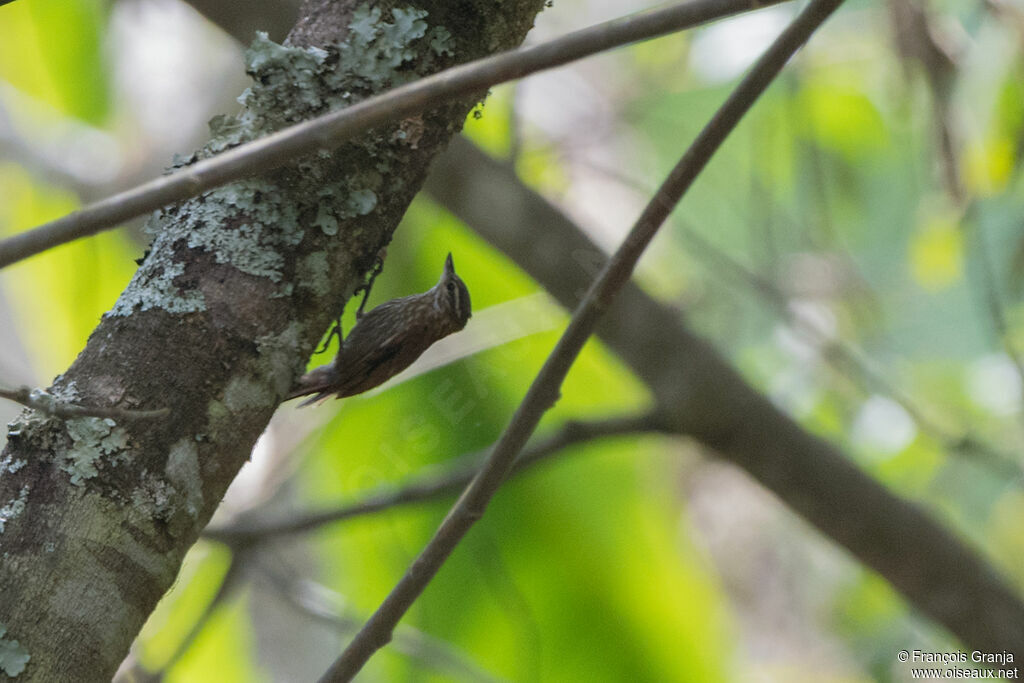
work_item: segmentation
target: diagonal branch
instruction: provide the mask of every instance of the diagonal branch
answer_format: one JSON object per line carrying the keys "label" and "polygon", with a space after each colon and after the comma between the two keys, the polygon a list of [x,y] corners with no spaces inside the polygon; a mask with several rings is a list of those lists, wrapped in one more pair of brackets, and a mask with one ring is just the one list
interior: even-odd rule
{"label": "diagonal branch", "polygon": [[[1024,652],[1024,606],[1020,597],[966,539],[953,535],[920,507],[887,491],[886,487],[857,468],[834,446],[804,429],[748,384],[709,343],[692,332],[674,309],[655,300],[634,283],[628,283],[598,327],[598,335],[647,384],[671,424],[743,470],[833,541],[890,582],[913,606],[949,630],[968,646],[987,652]],[[573,307],[604,253],[563,213],[517,179],[512,169],[459,138],[436,163],[426,189],[434,198],[537,280],[565,307]],[[966,434],[958,449],[984,451],[990,448]],[[490,197],[501,195],[505,211],[495,212]],[[570,263],[556,255],[570,253]]]}
{"label": "diagonal branch", "polygon": [[445,70],[337,111],[289,127],[95,203],[79,211],[0,241],[0,269],[54,246],[111,229],[126,220],[194,196],[234,180],[268,172],[304,154],[331,149],[369,129],[421,113],[441,103],[482,92],[489,87],[637,41],[689,28],[720,18],[777,3],[783,0],[693,0],[685,3],[603,23],[537,46],[513,50]]}
{"label": "diagonal branch", "polygon": [[557,401],[561,385],[573,362],[594,329],[601,313],[610,306],[612,299],[628,280],[638,260],[661,226],[728,135],[778,74],[789,59],[840,4],[841,0],[818,0],[809,5],[766,51],[701,132],[651,200],[624,241],[597,278],[573,316],[565,332],[543,366],[482,470],[475,477],[428,544],[372,617],[323,677],[322,681],[347,681],[352,679],[375,652],[388,642],[397,623],[430,582],[459,542],[484,512],[487,505],[514,466],[518,454],[546,411]]}
{"label": "diagonal branch", "polygon": [[[837,544],[889,581],[914,606],[972,647],[987,652],[1024,652],[1024,606],[1020,597],[966,540],[951,534],[920,507],[889,492],[886,487],[854,466],[835,446],[805,430],[748,384],[709,343],[692,332],[674,309],[655,300],[634,283],[628,283],[598,327],[598,334],[647,385],[672,425],[742,469]],[[431,196],[520,266],[568,309],[575,306],[590,276],[605,257],[600,248],[562,212],[517,179],[512,169],[458,138],[435,164],[426,188]],[[967,434],[956,449],[983,452],[991,449]],[[491,197],[501,195],[504,211],[494,212]]]}
{"label": "diagonal branch", "polygon": [[[347,606],[344,597],[317,582],[296,576],[283,557],[264,553],[257,557],[253,567],[255,580],[263,579],[289,608],[346,636],[357,631],[363,619]],[[501,680],[480,667],[470,656],[450,643],[414,628],[406,626],[395,633],[394,649],[410,658],[415,659],[441,674],[446,674],[455,680],[479,683],[497,683]]]}

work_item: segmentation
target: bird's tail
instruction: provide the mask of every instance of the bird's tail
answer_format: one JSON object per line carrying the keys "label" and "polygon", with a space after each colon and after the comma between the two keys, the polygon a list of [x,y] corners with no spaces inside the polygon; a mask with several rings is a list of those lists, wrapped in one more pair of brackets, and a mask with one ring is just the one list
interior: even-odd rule
{"label": "bird's tail", "polygon": [[319,402],[331,396],[336,391],[333,365],[328,364],[317,368],[302,376],[292,390],[284,397],[285,401],[304,396],[315,394],[311,397],[297,406],[302,407]]}

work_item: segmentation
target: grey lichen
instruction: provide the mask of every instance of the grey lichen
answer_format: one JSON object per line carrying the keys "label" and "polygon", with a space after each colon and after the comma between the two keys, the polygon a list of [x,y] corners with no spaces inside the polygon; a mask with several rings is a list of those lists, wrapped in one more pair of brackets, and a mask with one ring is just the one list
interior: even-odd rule
{"label": "grey lichen", "polygon": [[391,10],[393,22],[383,20],[381,8],[364,5],[355,10],[350,27],[350,39],[343,47],[343,54],[348,57],[346,67],[376,89],[389,85],[397,85],[409,79],[399,74],[399,68],[417,57],[413,44],[425,37],[434,55],[454,54],[452,35],[442,26],[429,27],[425,19],[429,14],[424,10],[412,7],[406,8],[396,7]]}
{"label": "grey lichen", "polygon": [[326,251],[317,251],[309,254],[299,261],[296,272],[296,279],[298,286],[309,290],[318,295],[324,295],[329,290],[329,268]]}
{"label": "grey lichen", "polygon": [[238,414],[254,408],[264,408],[276,401],[276,396],[266,385],[246,376],[236,376],[231,379],[225,388],[223,403],[230,413]]}
{"label": "grey lichen", "polygon": [[18,498],[10,501],[5,505],[0,508],[0,533],[3,533],[7,523],[17,518],[24,511],[30,488],[26,485],[21,488]]}
{"label": "grey lichen", "polygon": [[[212,140],[193,158],[205,158],[225,149],[265,135],[295,122],[355,103],[384,89],[412,81],[435,69],[438,58],[454,55],[454,41],[449,31],[442,26],[428,26],[425,9],[396,7],[390,9],[390,20],[379,7],[365,5],[356,9],[350,23],[350,33],[346,41],[326,48],[285,46],[273,42],[263,33],[259,33],[246,51],[247,71],[255,82],[238,98],[244,109],[236,116],[219,116],[211,120]],[[318,178],[318,200],[328,199],[333,208],[331,216],[317,215],[316,223],[327,232],[332,229],[332,222],[370,213],[379,203],[376,191],[381,179],[356,178]],[[425,39],[428,51],[418,54],[415,47]],[[321,152],[319,158],[328,158],[327,152]]]}
{"label": "grey lichen", "polygon": [[157,475],[143,470],[139,485],[134,488],[131,495],[132,506],[128,514],[137,516],[143,520],[150,521],[154,519],[167,520],[173,516],[173,509],[178,499],[177,494],[173,486]]}
{"label": "grey lichen", "polygon": [[320,228],[325,235],[332,236],[338,233],[339,226],[338,219],[332,213],[327,204],[320,204],[317,211],[317,215],[313,222],[313,225]]}
{"label": "grey lichen", "polygon": [[197,519],[203,503],[203,496],[201,482],[201,475],[198,457],[198,450],[193,439],[183,438],[171,446],[165,468],[165,473],[168,479],[180,495],[184,502],[186,511],[192,519]]}
{"label": "grey lichen", "polygon": [[[363,216],[369,214],[376,208],[378,200],[375,191],[368,186],[361,189],[352,190],[348,187],[342,193],[343,200],[339,202],[333,198],[339,193],[333,188],[323,188],[319,194],[320,199],[313,225],[320,228],[323,233],[330,236],[337,235],[339,228],[339,221],[356,216]],[[379,174],[377,174],[377,186],[379,186]]]}
{"label": "grey lichen", "polygon": [[25,409],[7,424],[7,433],[8,439],[29,434],[43,426],[51,419],[46,415],[30,409]]}
{"label": "grey lichen", "polygon": [[[321,151],[299,160],[276,175],[234,182],[154,215],[146,228],[156,236],[151,253],[110,314],[123,316],[154,308],[178,314],[205,310],[206,302],[194,282],[188,282],[186,265],[175,260],[181,246],[210,254],[215,261],[279,284],[278,296],[290,296],[289,269],[284,256],[304,239],[306,229],[313,228],[330,237],[352,227],[350,219],[371,214],[390,190],[382,175],[396,166],[389,149],[392,136],[382,132],[378,138],[368,135],[336,152]],[[238,115],[214,117],[210,124],[212,138],[205,147],[177,164],[183,166],[293,124],[353,104],[386,88],[408,82],[436,69],[444,58],[454,54],[453,37],[445,27],[428,25],[426,10],[399,6],[386,10],[365,5],[354,10],[347,41],[322,48],[279,45],[260,32],[246,52],[246,66],[253,83],[238,99],[243,106]],[[355,154],[372,160],[378,170],[367,173],[338,174],[335,160]]]}
{"label": "grey lichen", "polygon": [[12,454],[9,454],[0,460],[0,474],[7,473],[14,474],[27,464],[27,461],[19,458],[16,460]]}
{"label": "grey lichen", "polygon": [[34,388],[29,394],[29,401],[33,404],[33,408],[39,409],[43,413],[51,414],[58,405],[58,401],[54,396],[43,389],[39,388]]}
{"label": "grey lichen", "polygon": [[372,212],[376,208],[378,201],[376,193],[372,190],[368,189],[361,189],[349,193],[346,203],[346,209],[356,215],[366,215]]}
{"label": "grey lichen", "polygon": [[66,421],[67,432],[73,442],[63,458],[60,467],[71,475],[71,484],[78,486],[83,485],[85,480],[95,477],[98,473],[97,465],[103,457],[119,453],[127,448],[129,436],[127,432],[110,418],[96,418],[91,417],[70,419]]}
{"label": "grey lichen", "polygon": [[183,234],[190,248],[201,248],[214,256],[218,263],[229,263],[243,272],[280,282],[283,278],[283,252],[302,241],[304,233],[299,221],[297,207],[267,183],[257,179],[246,179],[214,190],[207,194],[204,202],[192,201],[184,218],[175,223],[174,230]]}
{"label": "grey lichen", "polygon": [[0,623],[0,671],[2,671],[8,676],[13,678],[19,676],[24,670],[31,657],[27,650],[15,639],[6,638],[7,627],[2,623]]}
{"label": "grey lichen", "polygon": [[[174,283],[174,279],[184,274],[185,268],[184,264],[173,260],[172,251],[161,249],[155,243],[150,255],[136,273],[107,316],[127,316],[138,310],[161,309],[171,313],[186,313],[205,310],[205,301],[201,292],[189,287],[179,287]],[[152,215],[147,225],[147,229],[154,229],[161,224],[161,212]]]}
{"label": "grey lichen", "polygon": [[428,38],[430,42],[430,46],[436,55],[455,56],[454,45],[454,38],[446,28],[442,26],[436,26],[431,29]]}
{"label": "grey lichen", "polygon": [[56,383],[50,388],[49,392],[57,401],[69,404],[73,404],[79,401],[81,397],[77,384],[74,380],[64,382],[60,382]]}
{"label": "grey lichen", "polygon": [[[211,426],[211,432],[215,432],[226,423],[231,425],[232,421],[231,414],[226,407],[223,402],[215,400],[210,402],[207,411],[208,424]],[[211,436],[212,439],[216,439],[216,436]]]}
{"label": "grey lichen", "polygon": [[[279,394],[283,394],[290,388],[294,375],[304,370],[303,355],[299,352],[302,333],[302,326],[296,322],[292,322],[284,328],[281,332],[263,336],[257,338],[256,343],[261,356],[266,362],[266,366],[272,369],[275,373],[273,378],[274,386]],[[225,402],[229,400],[229,394],[225,391]]]}

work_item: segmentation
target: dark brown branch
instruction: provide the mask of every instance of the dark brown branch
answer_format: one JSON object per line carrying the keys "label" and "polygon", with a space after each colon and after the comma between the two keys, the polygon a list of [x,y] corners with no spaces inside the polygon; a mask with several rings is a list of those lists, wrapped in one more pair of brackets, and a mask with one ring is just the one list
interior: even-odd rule
{"label": "dark brown branch", "polygon": [[[284,535],[299,534],[317,530],[329,524],[402,506],[457,494],[471,481],[482,465],[485,453],[475,454],[464,457],[441,473],[422,475],[401,486],[369,495],[356,502],[328,510],[303,514],[280,520],[242,520],[221,528],[212,528],[205,530],[202,537],[235,547],[249,545]],[[648,432],[665,432],[665,422],[656,413],[584,422],[569,422],[555,434],[526,448],[517,460],[513,472],[518,474],[564,451],[568,447],[596,439]]]}
{"label": "dark brown branch", "polygon": [[126,220],[197,195],[229,182],[270,171],[297,157],[324,149],[332,149],[361,132],[426,111],[438,104],[484,91],[489,87],[637,41],[685,29],[723,17],[780,2],[782,0],[693,0],[689,2],[603,23],[537,46],[518,49],[458,66],[389,91],[346,108],[297,124],[95,203],[69,215],[0,241],[0,268],[64,243],[111,229]]}
{"label": "dark brown branch", "polygon": [[397,623],[429,583],[459,542],[484,512],[490,500],[513,468],[517,455],[545,413],[558,399],[561,384],[573,362],[594,329],[600,315],[609,307],[614,296],[628,280],[639,258],[668,216],[722,143],[791,57],[840,4],[841,0],[818,0],[807,7],[766,51],[701,132],[651,200],[623,243],[604,268],[575,312],[565,332],[543,366],[482,470],[475,477],[428,544],[372,617],[323,677],[322,681],[350,681],[374,653],[388,642]]}

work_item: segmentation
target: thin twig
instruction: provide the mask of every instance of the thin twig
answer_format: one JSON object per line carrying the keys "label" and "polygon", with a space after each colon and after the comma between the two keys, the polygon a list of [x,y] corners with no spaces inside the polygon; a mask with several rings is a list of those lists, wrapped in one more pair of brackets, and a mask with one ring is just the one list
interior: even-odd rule
{"label": "thin twig", "polygon": [[112,407],[87,406],[75,405],[63,402],[43,390],[23,386],[16,389],[9,389],[0,387],[0,397],[13,401],[32,409],[51,416],[61,418],[94,417],[120,419],[151,419],[170,415],[170,408],[165,408],[149,410],[137,410]]}
{"label": "thin twig", "polygon": [[408,117],[455,98],[485,91],[489,87],[625,45],[692,27],[720,18],[774,4],[783,0],[694,0],[686,3],[609,21],[540,45],[517,49],[457,66],[339,110],[287,128],[100,201],[71,214],[0,241],[0,268],[64,243],[116,227],[120,223],[235,180],[270,171],[303,154],[333,148],[363,131]]}
{"label": "thin twig", "polygon": [[603,269],[574,314],[566,330],[537,376],[485,465],[464,492],[434,536],[372,617],[321,679],[325,681],[350,681],[374,653],[388,642],[397,623],[429,583],[459,542],[482,515],[499,486],[512,470],[516,457],[544,414],[558,398],[562,381],[593,330],[600,315],[610,304],[615,294],[628,280],[639,258],[668,216],[731,131],[778,74],[789,59],[840,4],[842,0],[817,0],[810,4],[772,44],[704,128],[648,204],[625,240]]}
{"label": "thin twig", "polygon": [[[354,610],[348,609],[343,596],[315,581],[297,578],[285,557],[264,552],[257,556],[252,569],[259,573],[257,577],[265,578],[287,606],[299,613],[329,627],[345,637],[356,632],[363,620],[353,614]],[[477,683],[497,683],[500,679],[483,669],[466,654],[448,642],[408,626],[396,630],[394,646],[395,650],[459,681],[473,681]],[[275,567],[269,566],[272,559]]]}
{"label": "thin twig", "polygon": [[[449,465],[442,473],[421,475],[405,485],[368,495],[356,502],[327,510],[296,515],[282,520],[243,520],[221,528],[209,528],[202,533],[204,538],[236,547],[250,545],[284,535],[308,533],[329,524],[410,504],[432,500],[456,494],[470,482],[479,470],[484,460],[486,452],[470,454]],[[651,432],[665,432],[669,428],[656,412],[601,420],[567,423],[555,434],[529,447],[521,453],[512,472],[518,474],[574,445],[601,438]]]}

